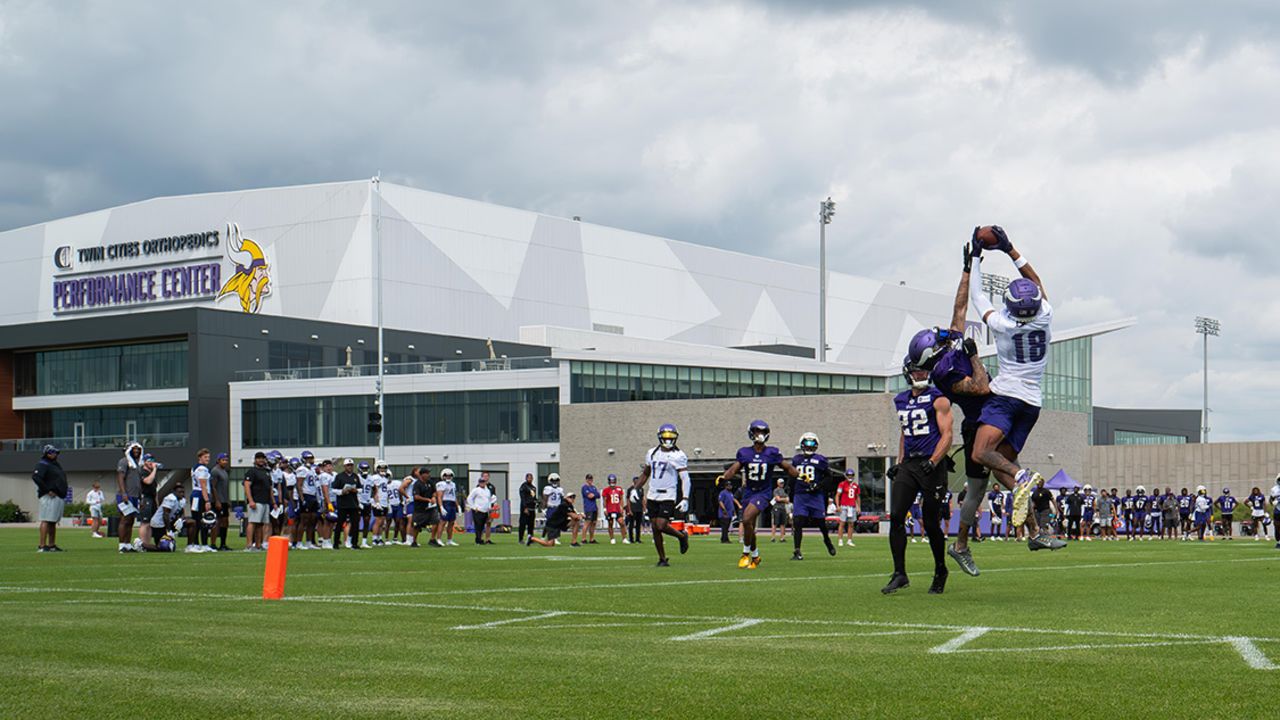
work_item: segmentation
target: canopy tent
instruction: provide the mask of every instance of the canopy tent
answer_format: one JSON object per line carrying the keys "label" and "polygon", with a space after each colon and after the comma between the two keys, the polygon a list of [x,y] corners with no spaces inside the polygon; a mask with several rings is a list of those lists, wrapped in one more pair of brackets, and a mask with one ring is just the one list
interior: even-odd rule
{"label": "canopy tent", "polygon": [[1054,490],[1064,488],[1070,490],[1081,485],[1068,475],[1065,471],[1060,469],[1058,472],[1045,482],[1045,487]]}

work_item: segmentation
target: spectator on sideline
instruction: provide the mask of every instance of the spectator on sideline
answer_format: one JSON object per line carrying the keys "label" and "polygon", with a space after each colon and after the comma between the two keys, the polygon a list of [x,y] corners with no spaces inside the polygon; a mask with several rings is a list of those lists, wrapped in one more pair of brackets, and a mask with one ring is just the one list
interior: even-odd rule
{"label": "spectator on sideline", "polygon": [[1178,499],[1173,493],[1171,487],[1166,487],[1165,493],[1161,501],[1163,512],[1163,520],[1166,539],[1170,540],[1174,540],[1180,525],[1179,522]]}
{"label": "spectator on sideline", "polygon": [[596,527],[598,520],[598,500],[600,496],[600,491],[594,484],[593,474],[586,474],[585,482],[581,489],[583,504],[583,519],[582,542],[596,545],[595,534]]}
{"label": "spectator on sideline", "polygon": [[787,507],[790,498],[785,487],[784,479],[778,479],[771,500],[771,524],[770,542],[785,541],[786,537],[785,532],[788,518]]}
{"label": "spectator on sideline", "polygon": [[441,473],[441,478],[436,484],[440,518],[435,536],[439,542],[449,546],[459,546],[453,539],[458,515],[457,488],[454,479],[454,474],[451,468],[445,468]]}
{"label": "spectator on sideline", "polygon": [[358,527],[351,529],[352,545],[358,535],[360,539],[360,548],[365,549],[370,549],[369,537],[373,522],[373,501],[375,493],[375,476],[370,473],[370,464],[366,461],[361,461],[357,466],[357,477]]}
{"label": "spectator on sideline", "polygon": [[1091,485],[1086,484],[1083,489],[1082,534],[1085,541],[1093,541],[1093,526],[1095,518],[1097,506],[1097,498],[1094,494],[1094,490]]}
{"label": "spectator on sideline", "polygon": [[1096,501],[1096,514],[1100,528],[1102,541],[1117,540],[1114,521],[1116,508],[1115,499],[1104,490],[1099,495]]}
{"label": "spectator on sideline", "polygon": [[343,470],[334,476],[330,489],[334,495],[334,504],[338,514],[333,533],[333,549],[339,549],[343,547],[342,535],[344,526],[348,526],[349,549],[360,549],[358,542],[360,523],[360,505],[359,500],[360,480],[355,471],[355,465],[351,457],[343,460]]}
{"label": "spectator on sideline", "polygon": [[135,552],[132,542],[132,528],[138,514],[138,506],[141,501],[141,470],[143,459],[143,448],[139,443],[131,442],[125,449],[124,456],[117,465],[117,491],[116,500],[120,515],[118,526],[118,539],[119,553]]}
{"label": "spectator on sideline", "polygon": [[1206,486],[1200,485],[1196,488],[1197,494],[1194,501],[1193,512],[1193,524],[1197,533],[1197,540],[1203,542],[1206,529],[1211,521],[1214,502],[1208,496]]}
{"label": "spectator on sideline", "polygon": [[214,466],[210,469],[214,511],[217,517],[217,523],[214,529],[215,535],[214,539],[217,543],[214,547],[219,551],[225,552],[230,550],[226,543],[229,525],[229,519],[231,508],[229,477],[229,455],[224,452],[217,455]]}
{"label": "spectator on sideline", "polygon": [[91,489],[87,492],[85,500],[89,509],[91,521],[92,537],[100,539],[106,536],[101,532],[103,521],[102,505],[105,500],[105,496],[100,487],[100,483],[95,480],[92,484]]}
{"label": "spectator on sideline", "polygon": [[491,538],[492,529],[495,522],[500,517],[500,503],[496,484],[491,481],[491,477],[489,471],[482,471],[480,477],[485,483],[487,489],[491,496],[491,503],[490,510],[486,518],[483,535],[483,544],[493,544]]}
{"label": "spectator on sideline", "polygon": [[[1049,527],[1050,515],[1056,504],[1052,492],[1045,488],[1043,477],[1036,482],[1036,487],[1031,496],[1031,503],[1035,513],[1037,524],[1043,528]],[[1061,517],[1061,510],[1057,512]]]}
{"label": "spectator on sideline", "polygon": [[1246,499],[1245,503],[1251,512],[1250,520],[1252,532],[1256,541],[1265,539],[1263,533],[1263,523],[1266,513],[1266,498],[1262,493],[1261,489],[1255,486],[1252,490],[1250,494]]}
{"label": "spectator on sideline", "polygon": [[138,524],[138,538],[135,542],[135,548],[152,543],[150,520],[154,515],[157,507],[157,479],[159,464],[151,454],[147,453],[144,457],[141,472],[141,493],[139,505]]}
{"label": "spectator on sideline", "polygon": [[643,525],[645,493],[639,476],[633,478],[633,485],[627,489],[626,500],[626,517],[628,537],[623,544],[638,544],[643,542],[642,533]]}
{"label": "spectator on sideline", "polygon": [[529,545],[536,543],[545,547],[552,547],[558,544],[559,535],[567,530],[572,522],[581,519],[581,514],[576,512],[573,503],[575,495],[572,491],[563,496],[562,500],[552,510],[548,511],[545,530],[546,538],[539,538],[530,534],[526,541]]}
{"label": "spectator on sideline", "polygon": [[[248,523],[245,552],[259,552],[264,550],[273,502],[272,497],[272,478],[267,466],[267,458],[265,452],[259,451],[254,454],[254,465],[246,471],[243,482],[247,507],[246,518]],[[225,526],[221,530],[223,542],[218,549],[227,549],[225,545]],[[219,500],[230,496],[217,494],[215,480],[215,499]],[[220,463],[227,458],[223,453],[219,458]]]}
{"label": "spectator on sideline", "polygon": [[990,522],[990,536],[995,540],[1002,541],[1006,539],[1008,531],[1004,529],[1004,499],[1002,491],[998,487],[990,490],[987,494]]}
{"label": "spectator on sideline", "polygon": [[1177,498],[1178,510],[1183,541],[1189,540],[1192,528],[1191,517],[1191,513],[1194,503],[1194,496],[1190,495],[1188,490],[1185,486]]}
{"label": "spectator on sideline", "polygon": [[415,469],[411,486],[408,497],[412,515],[412,540],[410,547],[419,547],[418,538],[422,529],[429,525],[432,529],[430,538],[427,544],[433,547],[440,547],[439,543],[435,536],[435,529],[438,524],[437,492],[435,484],[430,477],[430,470],[424,467]]}
{"label": "spectator on sideline", "polygon": [[1065,498],[1066,514],[1066,534],[1071,540],[1081,540],[1081,523],[1085,501],[1080,492],[1080,486],[1075,486],[1070,494]]}
{"label": "spectator on sideline", "polygon": [[617,530],[622,531],[623,504],[624,492],[622,488],[618,486],[618,479],[616,474],[610,473],[607,478],[607,486],[603,489],[601,494],[604,506],[607,528],[611,544],[616,544],[614,533],[615,525],[619,526]]}
{"label": "spectator on sideline", "polygon": [[483,537],[494,498],[488,486],[487,474],[482,474],[477,483],[476,487],[472,489],[466,500],[466,505],[472,516],[473,529],[475,537],[475,544],[480,545],[486,544]]}
{"label": "spectator on sideline", "polygon": [[204,513],[212,511],[212,493],[210,489],[211,472],[209,468],[210,452],[207,448],[202,448],[197,451],[196,464],[191,471],[192,492],[190,497],[191,521],[187,526],[187,543],[185,551],[189,553],[199,553],[213,551],[208,542],[209,528],[203,520]]}
{"label": "spectator on sideline", "polygon": [[[546,514],[548,515],[563,501],[564,491],[560,485],[560,476],[554,472],[548,475],[548,483],[543,489],[543,506]],[[544,519],[544,527],[542,536],[545,538],[548,532],[548,528]]]}
{"label": "spectator on sideline", "polygon": [[731,543],[729,532],[733,520],[739,508],[739,504],[729,488],[729,483],[724,480],[722,476],[718,476],[716,480],[721,489],[718,496],[717,515],[721,530],[721,543]]}
{"label": "spectator on sideline", "polygon": [[1231,494],[1230,488],[1224,487],[1221,494],[1216,503],[1221,513],[1222,523],[1226,539],[1228,540],[1233,539],[1234,532],[1233,527],[1233,516],[1237,501]]}
{"label": "spectator on sideline", "polygon": [[518,528],[518,542],[524,544],[526,531],[531,537],[534,533],[534,528],[538,506],[538,496],[533,474],[527,472],[524,481],[519,488],[520,514]]}
{"label": "spectator on sideline", "polygon": [[837,491],[839,519],[838,536],[838,546],[843,546],[847,543],[850,547],[854,546],[853,536],[856,530],[856,524],[860,510],[860,486],[857,480],[855,471],[851,468],[845,471],[845,477],[838,486]]}
{"label": "spectator on sideline", "polygon": [[42,456],[33,471],[32,478],[37,490],[39,508],[37,519],[39,523],[39,541],[38,552],[64,552],[56,543],[57,526],[63,515],[66,494],[68,490],[66,475],[58,460],[61,451],[50,443],[43,447]]}

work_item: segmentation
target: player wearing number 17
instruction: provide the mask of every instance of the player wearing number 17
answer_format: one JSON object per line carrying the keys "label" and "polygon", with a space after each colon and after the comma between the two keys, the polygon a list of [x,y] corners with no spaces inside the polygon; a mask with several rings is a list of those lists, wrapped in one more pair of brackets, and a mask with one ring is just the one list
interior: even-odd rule
{"label": "player wearing number 17", "polygon": [[1031,536],[1028,544],[1031,550],[1062,548],[1066,543],[1051,537],[1043,527],[1036,532],[1035,521],[1027,511],[1031,491],[1042,478],[1038,473],[1020,466],[1016,460],[1039,417],[1042,401],[1041,383],[1048,363],[1053,312],[1040,278],[1027,259],[1014,248],[1004,231],[997,226],[975,229],[963,272],[980,277],[983,249],[996,249],[1007,253],[1022,276],[1010,283],[1004,295],[1003,307],[998,312],[982,292],[981,283],[969,283],[971,301],[996,341],[999,371],[990,384],[991,396],[982,408],[971,456],[992,471],[1003,484],[1014,491],[1014,505],[1011,521],[1015,528],[1027,523]]}
{"label": "player wearing number 17", "polygon": [[769,425],[762,420],[754,420],[749,424],[748,435],[752,445],[739,449],[734,463],[725,471],[724,480],[731,482],[740,470],[745,474],[741,523],[743,554],[738,564],[740,568],[757,569],[761,561],[756,540],[756,525],[759,514],[770,505],[775,479],[779,471],[785,472],[790,478],[796,478],[799,474],[798,470],[784,458],[778,448],[766,445],[770,432]]}
{"label": "player wearing number 17", "polygon": [[648,483],[646,503],[658,556],[658,567],[669,567],[664,546],[664,534],[678,538],[681,555],[688,551],[688,532],[673,530],[668,524],[675,514],[687,512],[690,487],[687,456],[677,445],[678,433],[674,425],[668,423],[661,426],[657,432],[658,444],[647,452],[640,478],[640,487]]}

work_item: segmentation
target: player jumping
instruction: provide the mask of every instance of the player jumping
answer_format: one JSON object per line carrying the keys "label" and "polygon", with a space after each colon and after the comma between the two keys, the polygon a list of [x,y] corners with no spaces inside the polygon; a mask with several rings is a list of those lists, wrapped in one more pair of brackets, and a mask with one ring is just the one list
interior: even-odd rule
{"label": "player jumping", "polygon": [[[1029,548],[1055,550],[1066,546],[1065,542],[1051,537],[1045,528],[1037,530],[1035,520],[1028,511],[1029,496],[1040,474],[1017,465],[1017,458],[1038,418],[1042,401],[1041,383],[1047,364],[1051,339],[1052,309],[1039,276],[1027,260],[1015,249],[1002,229],[993,225],[991,230],[996,240],[995,248],[1009,255],[1022,276],[1011,282],[1004,295],[1004,306],[998,313],[977,284],[969,283],[971,301],[995,338],[1000,373],[989,383],[992,394],[983,407],[973,445],[972,457],[995,473],[999,481],[1014,492],[1014,506],[1011,521],[1014,527],[1026,524],[1030,530]],[[971,272],[981,278],[982,246],[979,237],[982,228],[976,228],[965,264],[965,276]]]}
{"label": "player jumping", "polygon": [[677,445],[678,433],[674,425],[668,423],[661,426],[657,433],[658,445],[646,452],[645,465],[641,473],[639,486],[648,483],[647,506],[658,557],[657,567],[670,566],[665,553],[663,534],[678,538],[680,554],[688,551],[688,536],[686,532],[673,530],[668,524],[677,512],[682,514],[687,512],[690,487],[687,456]]}
{"label": "player jumping", "polygon": [[759,515],[770,504],[774,484],[773,480],[779,469],[793,479],[799,475],[797,469],[783,457],[776,447],[766,445],[769,435],[769,425],[762,420],[754,420],[749,425],[748,436],[753,444],[739,449],[735,460],[725,472],[724,479],[731,482],[740,470],[744,472],[743,507],[740,527],[743,545],[743,554],[738,564],[740,568],[757,569],[761,561],[757,545],[756,521]]}

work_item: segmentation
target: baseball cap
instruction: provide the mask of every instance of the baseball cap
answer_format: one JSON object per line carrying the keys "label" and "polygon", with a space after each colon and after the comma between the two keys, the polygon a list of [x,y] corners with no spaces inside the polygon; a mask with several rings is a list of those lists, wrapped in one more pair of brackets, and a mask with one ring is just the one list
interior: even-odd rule
{"label": "baseball cap", "polygon": [[[267,459],[267,454],[262,451],[257,451],[254,455],[254,460],[261,459]],[[218,459],[222,459],[227,457],[226,453],[222,453],[218,455]]]}
{"label": "baseball cap", "polygon": [[570,498],[574,498],[576,497],[576,493],[572,491],[566,493],[565,497]]}
{"label": "baseball cap", "polygon": [[[217,454],[215,460],[229,459],[228,453],[223,452]],[[260,453],[264,459],[269,456],[265,453],[260,452],[255,454],[255,460]]]}
{"label": "baseball cap", "polygon": [[347,465],[353,465],[354,463],[353,459],[349,458],[345,458],[342,463],[344,466]]}
{"label": "baseball cap", "polygon": [[50,444],[45,444],[42,450],[42,455],[52,454],[56,455],[60,454],[60,449],[54,445]]}

